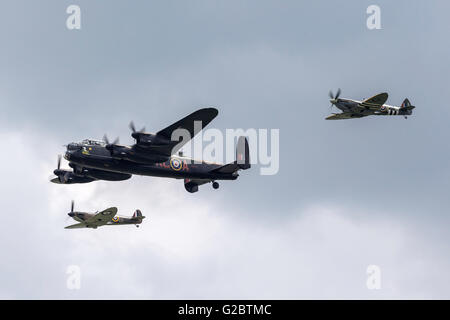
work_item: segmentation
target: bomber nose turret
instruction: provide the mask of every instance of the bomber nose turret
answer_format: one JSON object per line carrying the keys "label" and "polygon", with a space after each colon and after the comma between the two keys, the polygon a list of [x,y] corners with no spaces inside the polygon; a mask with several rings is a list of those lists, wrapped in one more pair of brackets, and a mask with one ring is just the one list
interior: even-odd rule
{"label": "bomber nose turret", "polygon": [[76,150],[80,149],[80,146],[76,143],[72,143],[74,142],[70,143],[67,146],[67,150]]}
{"label": "bomber nose turret", "polygon": [[68,161],[70,161],[71,157],[75,154],[74,153],[78,152],[75,150],[67,150],[64,155],[64,158]]}

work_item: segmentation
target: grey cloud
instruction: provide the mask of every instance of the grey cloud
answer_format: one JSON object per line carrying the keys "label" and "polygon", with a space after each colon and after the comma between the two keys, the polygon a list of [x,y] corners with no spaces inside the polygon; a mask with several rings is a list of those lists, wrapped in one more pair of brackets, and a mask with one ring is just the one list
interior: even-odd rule
{"label": "grey cloud", "polygon": [[[382,12],[382,31],[369,31],[365,26],[365,10],[371,1],[321,2],[316,3],[256,1],[216,2],[192,1],[188,4],[176,1],[127,3],[123,1],[78,1],[82,9],[82,31],[76,32],[65,30],[65,9],[71,1],[53,2],[8,1],[1,4],[0,33],[4,50],[0,50],[0,132],[5,150],[15,158],[2,160],[2,205],[6,213],[2,229],[2,241],[8,243],[2,275],[0,290],[1,297],[103,297],[108,292],[110,297],[253,297],[260,292],[262,297],[448,297],[448,290],[439,283],[440,271],[448,267],[448,195],[450,171],[447,147],[449,110],[446,104],[449,59],[447,2],[379,1]],[[132,142],[127,126],[130,120],[155,131],[199,107],[214,105],[221,111],[211,128],[280,128],[280,172],[277,176],[259,177],[257,167],[242,174],[238,182],[224,182],[218,193],[206,188],[193,196],[186,194],[180,181],[140,177],[119,184],[103,183],[67,187],[49,185],[48,178],[65,143],[87,137],[120,136],[122,143]],[[367,118],[357,121],[327,122],[322,119],[330,112],[327,92],[342,87],[344,97],[363,98],[385,90],[390,93],[389,104],[399,104],[406,96],[417,106],[411,118]],[[97,233],[65,233],[65,213],[72,198],[89,211],[116,203],[124,215],[140,206],[150,217],[143,229],[103,230]],[[388,287],[378,294],[359,287],[365,275],[360,273],[375,256],[386,271]],[[85,271],[86,286],[79,294],[65,290],[65,267],[78,262]],[[362,237],[362,245],[376,248],[367,253],[360,247],[349,253],[351,240]],[[343,229],[350,235],[332,245],[329,240],[341,237]],[[263,291],[257,276],[265,276],[267,291]],[[253,276],[250,271],[267,262],[267,266]],[[222,257],[213,254],[217,248],[225,252]],[[294,287],[287,286],[291,279],[298,279]],[[329,231],[329,236],[319,233],[322,227]],[[337,271],[330,266],[339,261]],[[185,223],[192,231],[180,228]],[[272,252],[280,254],[270,260]],[[178,236],[171,237],[176,227]]]}

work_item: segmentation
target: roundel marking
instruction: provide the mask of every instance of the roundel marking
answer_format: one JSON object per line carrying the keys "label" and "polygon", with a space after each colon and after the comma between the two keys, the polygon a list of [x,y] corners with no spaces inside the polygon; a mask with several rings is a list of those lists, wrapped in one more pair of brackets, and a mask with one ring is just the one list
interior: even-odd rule
{"label": "roundel marking", "polygon": [[112,218],[113,223],[114,222],[118,222],[119,220],[120,219],[116,216]]}
{"label": "roundel marking", "polygon": [[172,158],[170,161],[170,166],[173,170],[178,171],[180,171],[182,168],[182,164],[181,160],[180,160],[176,158]]}

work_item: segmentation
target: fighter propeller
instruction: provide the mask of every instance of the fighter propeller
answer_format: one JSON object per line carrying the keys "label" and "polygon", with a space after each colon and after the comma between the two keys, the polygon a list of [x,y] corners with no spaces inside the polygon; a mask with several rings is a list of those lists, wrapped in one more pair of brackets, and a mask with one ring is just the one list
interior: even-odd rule
{"label": "fighter propeller", "polygon": [[69,217],[73,217],[74,215],[74,200],[72,200],[71,203],[71,210],[68,214]]}
{"label": "fighter propeller", "polygon": [[331,103],[330,108],[332,108],[332,106],[338,102],[339,97],[341,93],[341,90],[340,87],[336,93],[336,95],[333,95],[332,91],[331,90],[329,91],[330,103]]}

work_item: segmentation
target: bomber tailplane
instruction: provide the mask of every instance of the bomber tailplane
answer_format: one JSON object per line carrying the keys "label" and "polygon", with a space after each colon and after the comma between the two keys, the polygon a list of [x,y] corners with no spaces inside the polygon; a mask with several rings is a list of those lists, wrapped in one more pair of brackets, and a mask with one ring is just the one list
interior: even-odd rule
{"label": "bomber tailplane", "polygon": [[248,141],[246,137],[241,136],[239,138],[236,150],[236,160],[233,162],[225,165],[213,170],[214,172],[221,173],[231,173],[235,172],[240,169],[245,170],[250,168],[251,166],[250,162],[249,149]]}

